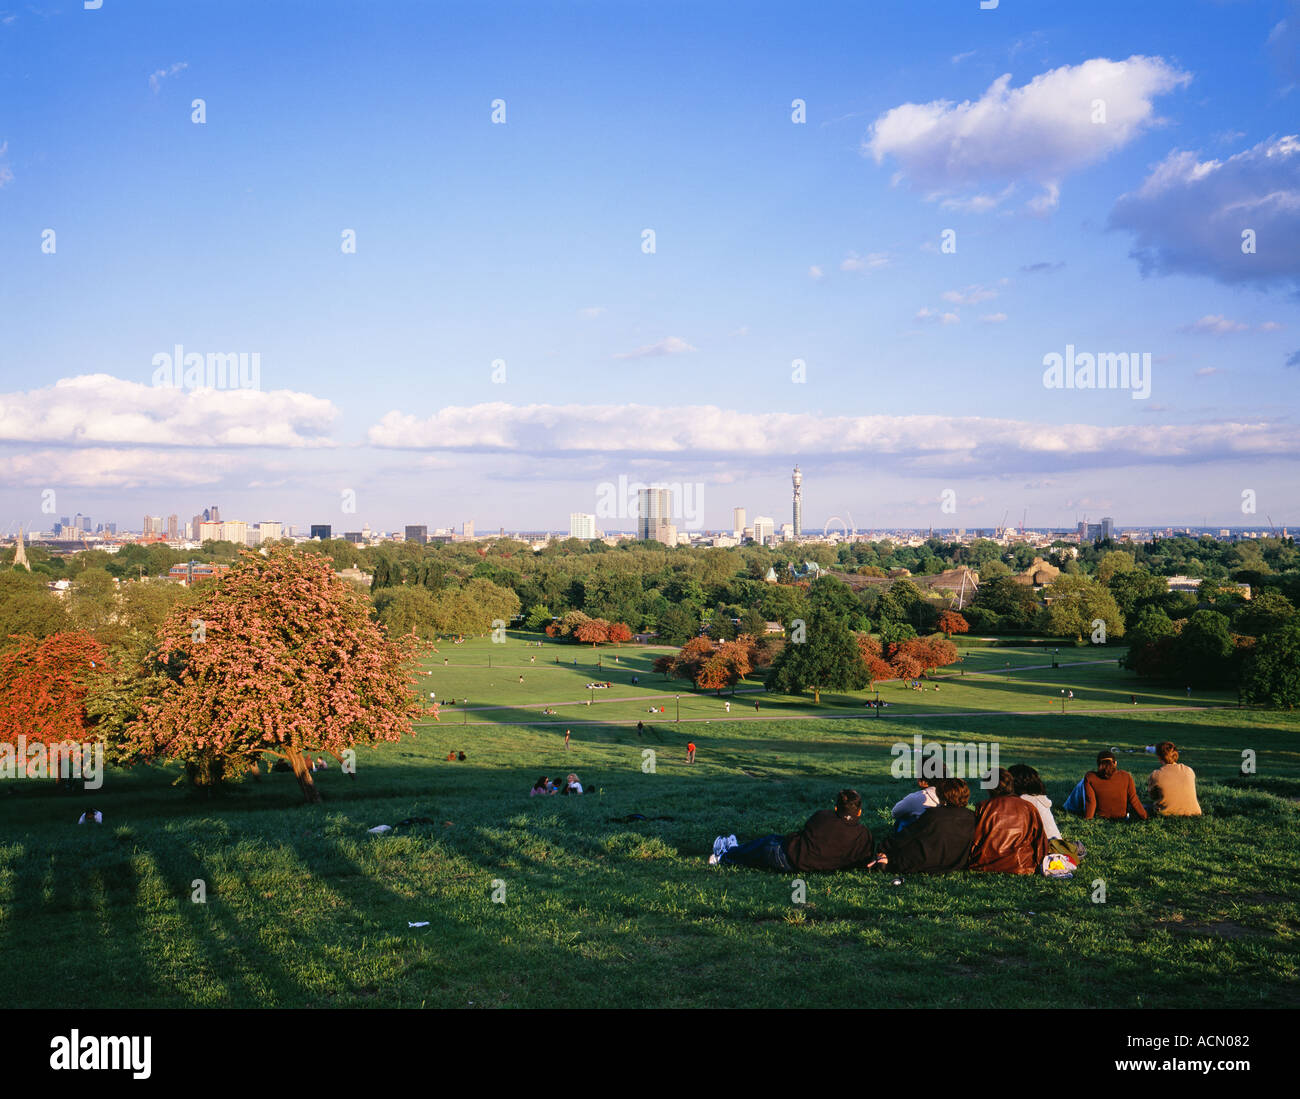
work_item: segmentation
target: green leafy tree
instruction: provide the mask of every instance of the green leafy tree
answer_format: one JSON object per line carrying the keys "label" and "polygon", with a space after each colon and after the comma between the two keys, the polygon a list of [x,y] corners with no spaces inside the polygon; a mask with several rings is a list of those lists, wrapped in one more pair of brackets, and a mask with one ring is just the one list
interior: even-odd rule
{"label": "green leafy tree", "polygon": [[1122,638],[1125,627],[1124,620],[1112,595],[1103,585],[1086,576],[1061,573],[1044,590],[1044,596],[1048,603],[1046,619],[1047,632],[1059,637],[1073,636],[1079,641],[1092,636],[1096,628],[1094,624],[1099,620],[1104,624],[1106,639]]}
{"label": "green leafy tree", "polygon": [[819,704],[822,690],[849,691],[865,687],[870,679],[853,632],[844,622],[824,611],[815,611],[807,621],[803,642],[792,637],[773,661],[767,676],[767,690],[790,694],[797,694],[812,690],[814,704]]}
{"label": "green leafy tree", "polygon": [[1243,697],[1251,703],[1292,710],[1300,705],[1300,623],[1293,622],[1277,629],[1259,640],[1247,661],[1242,685]]}

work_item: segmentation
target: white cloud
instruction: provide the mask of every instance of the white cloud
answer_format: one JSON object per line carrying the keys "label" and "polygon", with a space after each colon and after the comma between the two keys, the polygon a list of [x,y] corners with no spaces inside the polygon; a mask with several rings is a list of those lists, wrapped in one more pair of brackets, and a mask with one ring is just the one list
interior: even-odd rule
{"label": "white cloud", "polygon": [[922,307],[915,315],[915,319],[922,321],[934,320],[944,325],[959,323],[960,319],[958,314],[951,312],[942,312],[938,310],[933,310],[928,307]]}
{"label": "white cloud", "polygon": [[601,306],[589,306],[578,310],[579,315],[590,318],[594,318],[599,316],[605,312],[605,307]]}
{"label": "white cloud", "polygon": [[1260,332],[1273,332],[1283,330],[1286,326],[1281,323],[1273,321],[1268,321],[1260,324],[1258,327]]}
{"label": "white cloud", "polygon": [[973,305],[995,298],[1000,291],[993,287],[977,284],[973,284],[963,289],[946,291],[941,295],[944,300],[954,304],[963,305]]}
{"label": "white cloud", "polygon": [[809,277],[815,280],[820,280],[824,278],[824,273],[821,267],[816,265],[814,265],[809,267]]}
{"label": "white cloud", "polygon": [[57,448],[0,455],[0,485],[59,486],[90,489],[130,489],[153,485],[200,486],[220,483],[233,472],[242,469],[253,475],[259,468],[258,464],[239,460],[230,454],[210,451],[170,454],[165,464],[160,463],[158,450],[143,448],[87,447],[74,449]]}
{"label": "white cloud", "polygon": [[1202,317],[1194,323],[1184,326],[1181,330],[1185,332],[1194,333],[1220,335],[1245,331],[1249,329],[1249,325],[1244,323],[1230,320],[1221,314],[1216,315],[1210,314]]}
{"label": "white cloud", "polygon": [[[1055,206],[1061,181],[1070,173],[1103,159],[1157,123],[1152,99],[1187,83],[1192,78],[1159,58],[1136,55],[1122,62],[1098,58],[1044,72],[1022,87],[1012,88],[1010,73],[997,78],[980,99],[958,103],[947,100],[901,104],[878,117],[862,147],[879,163],[890,156],[900,164],[900,177],[928,193],[926,198],[964,204],[975,212],[995,207],[1008,193],[962,197],[962,192],[981,191],[988,183],[1026,181],[1044,189],[1030,207],[1041,213]],[[1105,102],[1105,122],[1094,123],[1094,102]]]}
{"label": "white cloud", "polygon": [[851,271],[872,270],[887,266],[889,262],[888,253],[870,253],[864,257],[860,257],[856,252],[852,252],[841,262],[840,269],[847,272]]}
{"label": "white cloud", "polygon": [[962,52],[951,56],[951,64],[957,64],[966,59],[975,55],[976,51],[971,50]]}
{"label": "white cloud", "polygon": [[149,82],[151,89],[156,93],[160,90],[162,81],[188,68],[188,62],[176,62],[168,68],[160,69],[151,74],[149,78]]}
{"label": "white cloud", "polygon": [[921,415],[824,416],[812,413],[754,413],[710,406],[658,407],[642,405],[511,405],[501,402],[464,407],[447,407],[426,418],[393,410],[368,430],[368,441],[376,447],[433,450],[497,451],[562,456],[576,454],[676,457],[702,463],[719,456],[833,455],[888,458],[896,470],[967,469],[975,465],[1044,476],[1060,469],[1083,469],[1132,464],[1191,464],[1214,460],[1300,455],[1300,435],[1289,426],[1266,421],[1163,425],[1052,423],[964,416]]}
{"label": "white cloud", "polygon": [[1196,370],[1193,375],[1198,378],[1207,377],[1222,373],[1222,369],[1215,367],[1205,367]]}
{"label": "white cloud", "polygon": [[[1118,199],[1110,213],[1109,226],[1135,234],[1133,254],[1145,274],[1205,274],[1223,283],[1300,284],[1300,136],[1290,135],[1260,143],[1225,160],[1199,161],[1195,153],[1175,150],[1155,167],[1139,189]],[[1243,253],[1243,233],[1252,231],[1256,250]]]}
{"label": "white cloud", "polygon": [[15,177],[4,159],[7,153],[8,145],[7,141],[0,144],[0,188]]}
{"label": "white cloud", "polygon": [[330,401],[307,394],[283,390],[266,392],[252,389],[184,389],[140,384],[101,373],[62,379],[50,387],[0,395],[0,442],[55,444],[71,446],[124,445],[135,447],[327,447],[335,444],[324,434],[339,412]]}
{"label": "white cloud", "polygon": [[985,323],[1004,323],[1008,318],[1006,313],[998,312],[981,316],[980,320]]}
{"label": "white cloud", "polygon": [[616,359],[633,359],[671,355],[697,351],[697,349],[678,337],[669,337],[652,344],[643,346],[630,352],[618,353],[612,356]]}

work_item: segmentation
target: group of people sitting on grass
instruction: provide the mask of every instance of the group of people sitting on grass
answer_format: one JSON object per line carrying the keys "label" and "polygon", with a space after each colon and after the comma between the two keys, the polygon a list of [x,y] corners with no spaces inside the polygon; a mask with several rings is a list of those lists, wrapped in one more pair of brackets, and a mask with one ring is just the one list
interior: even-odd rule
{"label": "group of people sitting on grass", "polygon": [[562,784],[557,786],[556,782],[546,776],[540,776],[531,790],[530,796],[548,796],[557,794],[568,795],[582,795],[584,791],[577,775],[571,773],[564,779]]}
{"label": "group of people sitting on grass", "polygon": [[[907,873],[945,873],[963,870],[1030,875],[1067,859],[1066,866],[1078,865],[1086,853],[1082,845],[1062,837],[1039,773],[1026,764],[996,770],[997,782],[973,813],[970,809],[971,789],[962,778],[918,779],[919,789],[894,805],[895,830],[878,843],[862,820],[862,799],[855,789],[840,790],[834,808],[815,811],[801,830],[787,835],[773,833],[740,845],[734,836],[717,836],[709,864],[746,866],[788,872],[814,872],[858,868]],[[1178,761],[1178,751],[1170,741],[1156,746],[1162,765],[1147,781],[1152,803],[1146,808],[1137,800],[1131,775],[1118,770],[1113,752],[1100,752],[1097,769],[1085,775],[1084,818],[1124,819],[1131,810],[1136,817],[1200,815],[1193,771]]]}

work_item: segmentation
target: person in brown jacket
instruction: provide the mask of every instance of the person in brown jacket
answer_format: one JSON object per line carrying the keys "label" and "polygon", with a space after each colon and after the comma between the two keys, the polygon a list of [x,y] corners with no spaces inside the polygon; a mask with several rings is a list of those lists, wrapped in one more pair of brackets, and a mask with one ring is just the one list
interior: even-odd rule
{"label": "person in brown jacket", "polygon": [[1085,777],[1085,819],[1101,818],[1105,819],[1124,820],[1130,812],[1139,819],[1147,820],[1147,814],[1137,795],[1133,777],[1127,772],[1119,770],[1115,756],[1112,752],[1105,750],[1097,755],[1097,770],[1089,772]]}
{"label": "person in brown jacket", "polygon": [[1192,816],[1201,815],[1202,811],[1196,795],[1194,770],[1178,762],[1179,754],[1173,742],[1165,741],[1156,745],[1156,753],[1163,766],[1153,771],[1148,780],[1148,793],[1152,803],[1151,808],[1154,815],[1163,816]]}
{"label": "person in brown jacket", "polygon": [[1025,875],[1033,874],[1038,870],[1049,850],[1040,814],[1030,803],[1014,794],[1014,779],[1006,769],[998,768],[998,783],[977,811],[971,849],[970,870]]}

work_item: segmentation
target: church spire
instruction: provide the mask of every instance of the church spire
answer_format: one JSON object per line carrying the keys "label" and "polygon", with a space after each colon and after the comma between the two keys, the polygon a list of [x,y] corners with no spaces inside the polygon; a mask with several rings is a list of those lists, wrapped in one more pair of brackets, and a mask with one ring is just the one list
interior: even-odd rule
{"label": "church spire", "polygon": [[23,529],[20,525],[16,547],[15,555],[13,563],[14,567],[21,566],[30,571],[30,566],[26,557],[23,539]]}

